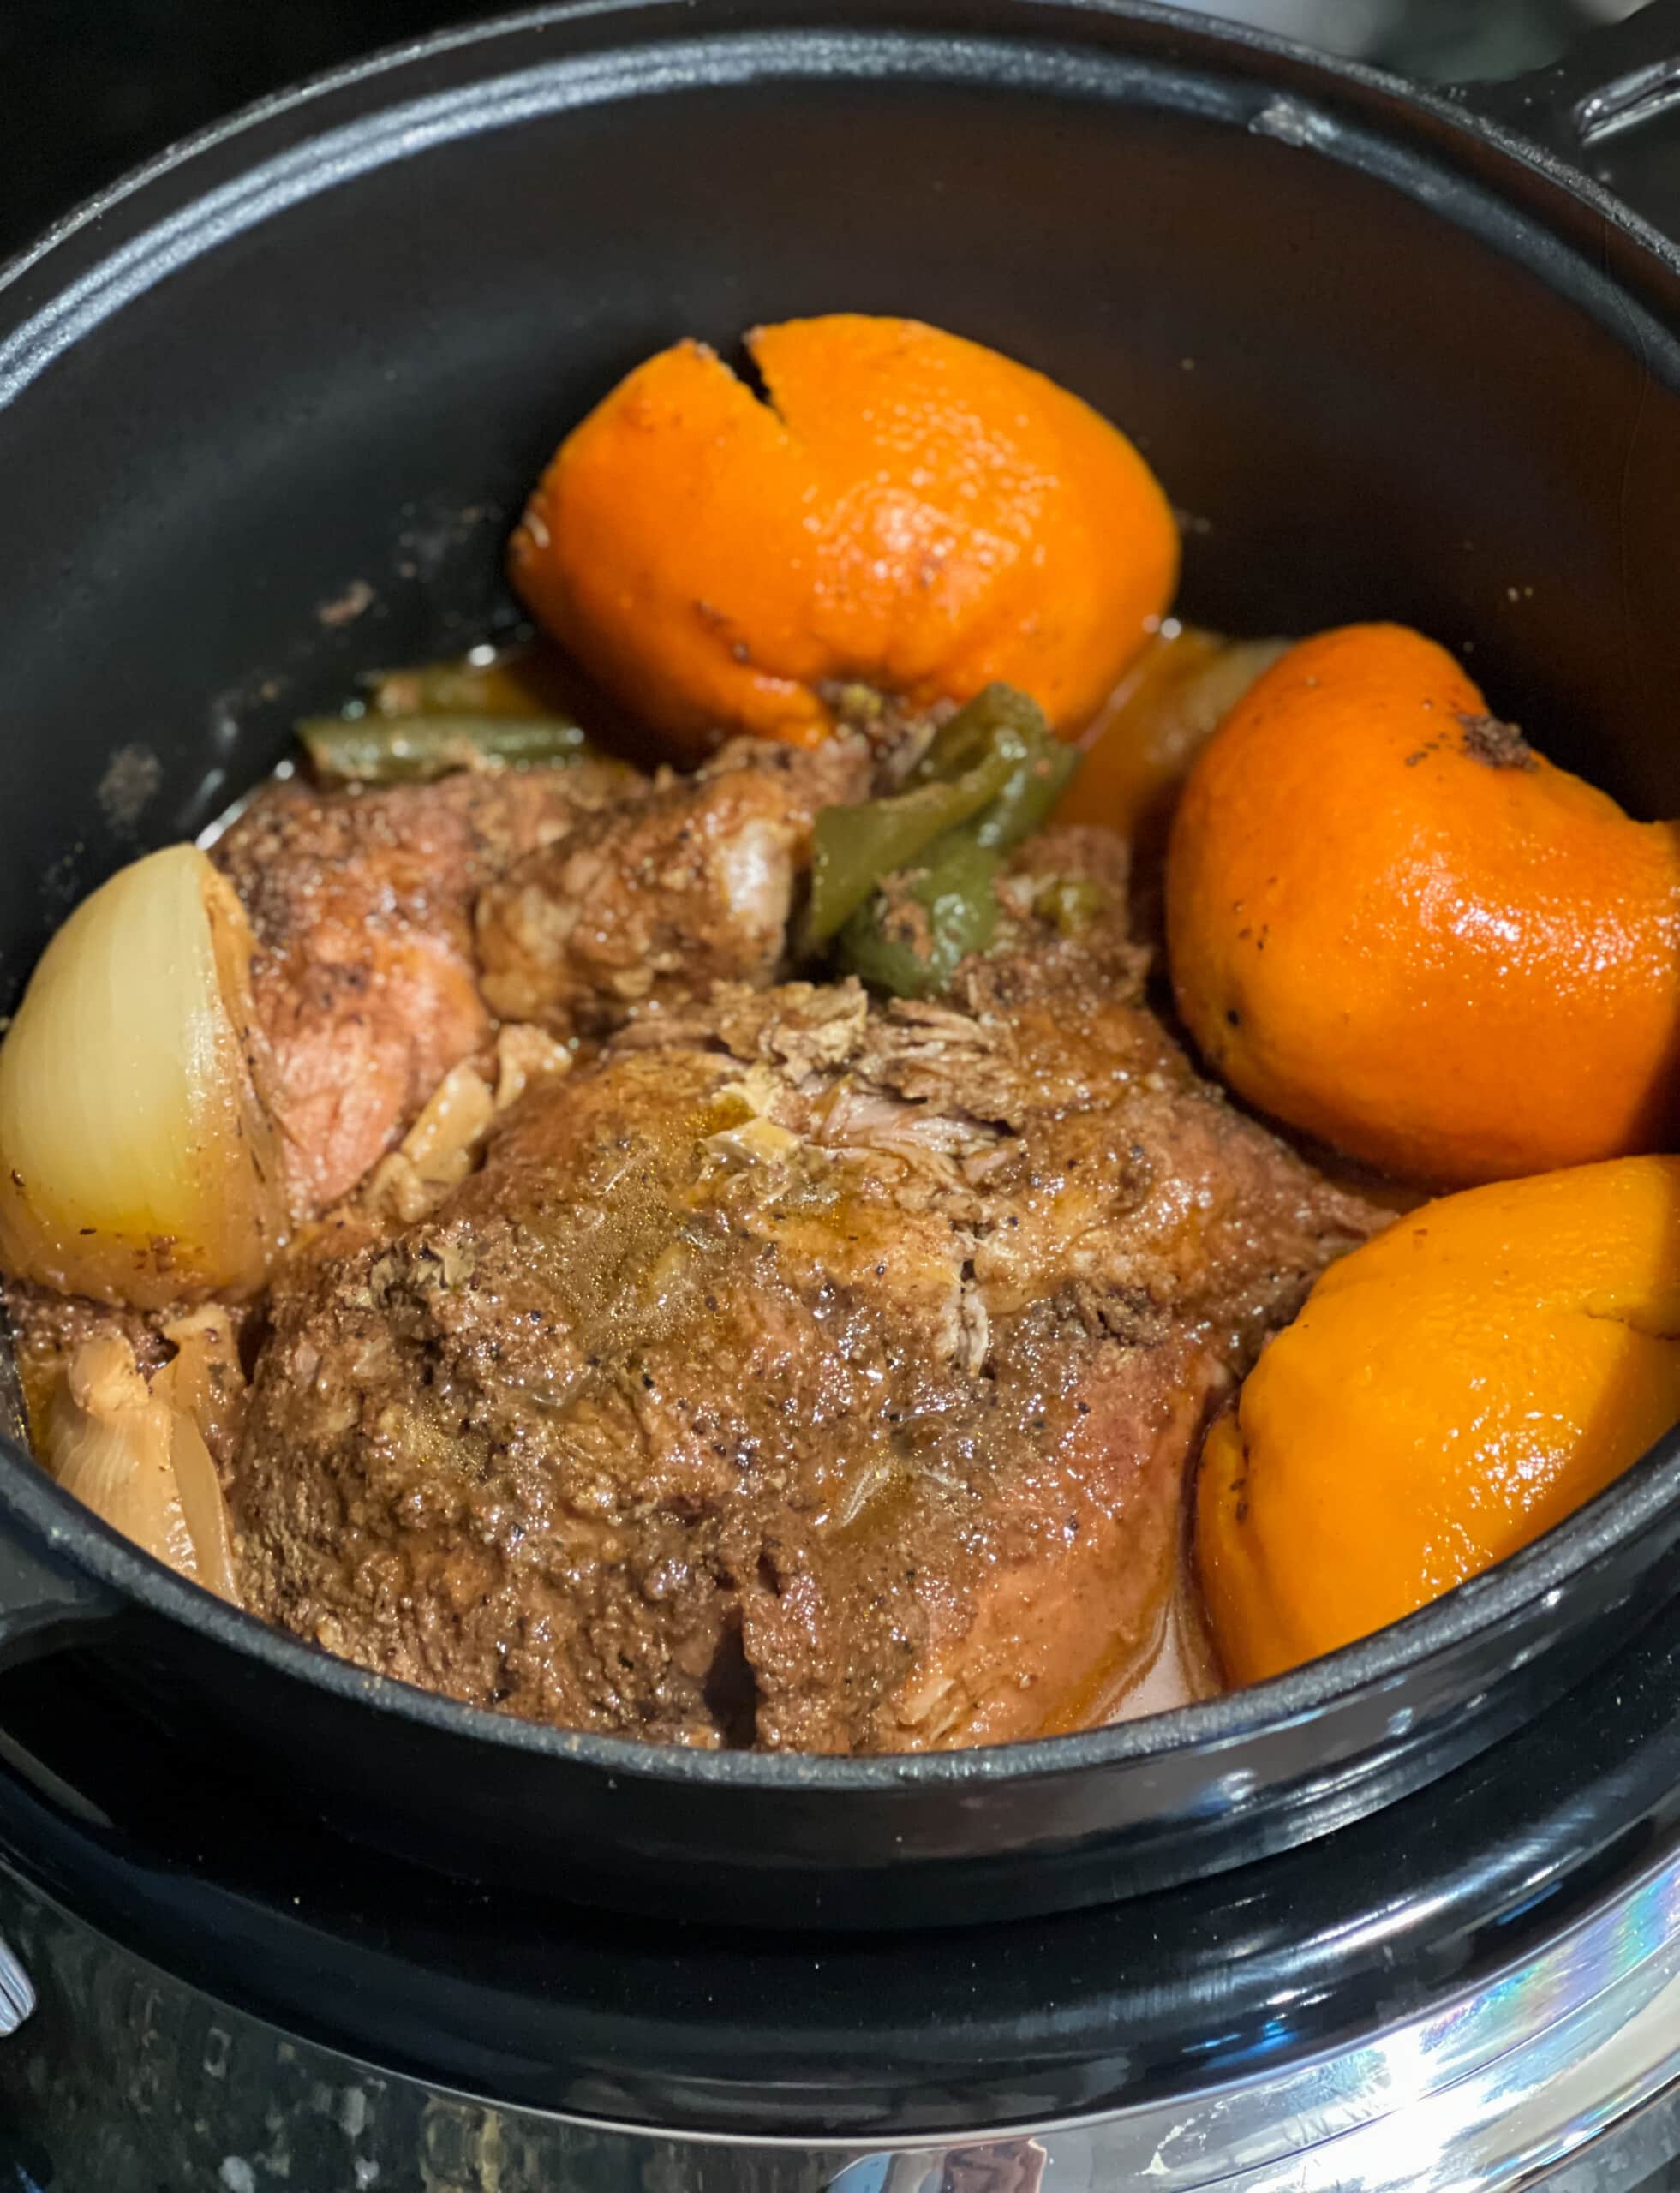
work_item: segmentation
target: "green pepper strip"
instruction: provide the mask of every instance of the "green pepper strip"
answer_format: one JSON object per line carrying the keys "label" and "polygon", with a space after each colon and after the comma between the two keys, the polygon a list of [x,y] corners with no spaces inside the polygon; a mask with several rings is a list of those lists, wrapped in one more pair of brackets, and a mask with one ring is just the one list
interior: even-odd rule
{"label": "green pepper strip", "polygon": [[1001,857],[995,851],[978,843],[970,828],[955,829],[928,851],[924,867],[904,880],[900,894],[924,909],[927,917],[924,952],[912,935],[894,934],[894,899],[878,890],[851,915],[835,942],[836,963],[877,988],[900,997],[926,997],[943,990],[961,959],[989,944],[997,923],[998,905],[993,883]]}
{"label": "green pepper strip", "polygon": [[999,852],[1008,850],[1042,827],[1079,765],[1079,750],[1051,737],[1044,745],[1029,751],[1016,767],[992,806],[978,818],[972,827],[978,842]]}
{"label": "green pepper strip", "polygon": [[918,779],[947,777],[954,769],[971,768],[977,753],[1008,751],[1017,764],[993,804],[973,825],[980,844],[1005,851],[1031,834],[1045,820],[1079,765],[1079,752],[1055,737],[1037,702],[1029,696],[1004,684],[990,684],[947,723],[936,736],[917,771]]}
{"label": "green pepper strip", "polygon": [[541,719],[554,714],[529,676],[522,650],[481,665],[459,660],[383,672],[371,681],[369,710],[377,715],[407,718],[417,715]]}
{"label": "green pepper strip", "polygon": [[[998,919],[994,881],[1001,855],[1043,822],[1079,764],[1078,752],[1055,738],[1037,703],[1017,689],[994,683],[958,712],[936,734],[905,792],[862,806],[825,810],[816,819],[813,891],[806,939],[813,948],[834,939],[837,964],[900,995],[927,995],[942,988],[960,959],[989,943]],[[906,881],[901,896],[927,911],[927,956],[919,954],[908,936],[890,935],[888,903],[876,888],[883,878],[913,866],[922,871]]]}
{"label": "green pepper strip", "polygon": [[990,805],[1003,792],[1019,765],[1016,756],[998,746],[950,781],[927,782],[895,795],[856,806],[821,809],[815,821],[812,887],[805,938],[812,948],[826,944],[871,893],[882,877],[912,864],[930,846]]}
{"label": "green pepper strip", "polygon": [[563,718],[527,718],[437,714],[404,718],[309,719],[296,726],[317,779],[326,781],[384,783],[430,780],[459,768],[486,763],[515,768],[574,761],[591,751],[584,733],[576,723]]}
{"label": "green pepper strip", "polygon": [[1001,682],[990,684],[954,714],[936,732],[915,773],[917,780],[943,779],[966,769],[1004,733],[1013,733],[1024,741],[1041,741],[1050,736],[1043,713],[1030,695]]}

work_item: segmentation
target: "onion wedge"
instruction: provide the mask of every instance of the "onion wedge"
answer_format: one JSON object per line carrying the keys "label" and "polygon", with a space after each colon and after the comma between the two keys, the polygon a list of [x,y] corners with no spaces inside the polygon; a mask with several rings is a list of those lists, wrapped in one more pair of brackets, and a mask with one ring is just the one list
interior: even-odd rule
{"label": "onion wedge", "polygon": [[260,1286],[284,1238],[284,1212],[271,1134],[252,1079],[249,924],[231,888],[198,848],[178,845],[122,869],[75,910],[46,947],[0,1052],[0,1266],[53,1290],[146,1309]]}
{"label": "onion wedge", "polygon": [[133,1542],[187,1578],[237,1604],[227,1514],[212,1459],[195,1422],[155,1390],[149,1391],[127,1339],[105,1334],[79,1347],[48,1419],[45,1443],[48,1467],[62,1486]]}

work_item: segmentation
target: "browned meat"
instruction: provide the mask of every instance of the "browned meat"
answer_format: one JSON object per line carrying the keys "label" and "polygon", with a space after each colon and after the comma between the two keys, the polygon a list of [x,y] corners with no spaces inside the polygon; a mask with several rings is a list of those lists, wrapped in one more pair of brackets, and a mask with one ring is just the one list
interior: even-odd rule
{"label": "browned meat", "polygon": [[568,831],[529,856],[481,895],[476,919],[487,1001],[500,1016],[589,1034],[619,1025],[633,1008],[678,996],[704,995],[713,981],[771,982],[781,961],[797,881],[808,868],[812,819],[819,805],[859,798],[867,790],[871,763],[863,745],[837,740],[812,756],[752,740],[729,750],[697,779],[667,778],[639,801],[578,817]]}
{"label": "browned meat", "polygon": [[311,1218],[348,1193],[398,1139],[445,1074],[488,1043],[492,1019],[541,1019],[566,1033],[613,1026],[636,1003],[704,994],[714,979],[771,980],[780,958],[797,876],[807,864],[815,807],[866,790],[870,764],[864,747],[836,740],[820,757],[762,745],[732,750],[697,780],[653,780],[605,760],[510,774],[461,773],[431,784],[326,796],[292,784],[267,792],[233,825],[214,852],[250,914],[259,945],[252,971],[259,1022],[270,1059],[263,1091],[279,1132],[294,1217]]}
{"label": "browned meat", "polygon": [[457,774],[433,784],[325,796],[298,785],[280,785],[258,799],[229,830],[213,853],[250,913],[259,947],[252,970],[257,1011],[272,1061],[264,1091],[281,1137],[294,1216],[310,1216],[346,1193],[398,1139],[445,1073],[487,1043],[491,1023],[478,990],[470,914],[482,884],[568,826],[579,810],[622,794],[628,774],[614,764],[587,764],[519,774]]}
{"label": "browned meat", "polygon": [[[278,1294],[236,1479],[243,1590],[252,1609],[371,1668],[538,1720],[672,1741],[860,1752],[923,1748],[1048,1732],[1099,1718],[1155,1647],[1177,1567],[1185,1470],[1203,1419],[1322,1267],[1385,1216],[1334,1189],[1202,1084],[1137,998],[1138,965],[1112,919],[1064,942],[1023,881],[1010,950],[966,973],[960,1004],[872,1007],[852,984],[723,990],[708,1008],[647,1013],[593,1064],[523,1100],[493,1140],[487,1164],[424,1223],[296,1270]],[[1032,853],[1034,877],[1103,864],[1092,840],[1044,840]]]}

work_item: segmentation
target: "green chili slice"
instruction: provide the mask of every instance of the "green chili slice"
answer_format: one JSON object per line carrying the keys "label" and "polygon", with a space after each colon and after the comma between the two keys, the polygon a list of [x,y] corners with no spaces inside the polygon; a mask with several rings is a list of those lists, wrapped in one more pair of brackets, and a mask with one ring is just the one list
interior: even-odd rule
{"label": "green chili slice", "polygon": [[[1000,856],[1043,824],[1079,764],[1078,752],[1055,738],[1037,702],[1022,691],[994,683],[960,709],[936,733],[902,792],[864,805],[822,810],[816,820],[813,887],[805,937],[814,949],[834,941],[836,964],[897,995],[925,997],[945,987],[960,959],[990,942],[999,916],[994,886]],[[894,875],[901,879],[892,889],[879,887]]]}
{"label": "green chili slice", "polygon": [[459,659],[383,672],[370,682],[369,713],[388,717],[444,716],[546,718],[553,715],[553,696],[544,690],[553,681],[552,668],[525,648],[500,653],[487,663]]}
{"label": "green chili slice", "polygon": [[972,825],[978,841],[998,851],[1007,851],[1043,826],[1078,768],[1080,757],[1077,750],[1050,736],[1043,747],[1027,753],[1016,766],[992,805]]}
{"label": "green chili slice", "polygon": [[562,717],[526,718],[436,714],[406,717],[318,718],[303,720],[296,726],[316,778],[322,782],[387,783],[431,780],[457,769],[486,764],[517,768],[573,762],[592,752],[584,733],[575,722]]}
{"label": "green chili slice", "polygon": [[997,800],[1017,766],[1012,756],[995,750],[982,756],[972,767],[948,781],[929,781],[894,795],[859,805],[829,807],[818,811],[814,826],[812,888],[806,927],[806,941],[814,948],[827,943],[867,899],[882,877],[910,865],[936,841]]}
{"label": "green chili slice", "polygon": [[1008,754],[1014,765],[993,804],[975,822],[975,834],[983,845],[1006,851],[1043,824],[1079,765],[1079,752],[1055,737],[1037,702],[1029,695],[1001,684],[992,684],[954,716],[936,736],[917,771],[918,780],[942,780],[954,770],[972,768],[981,754]]}
{"label": "green chili slice", "polygon": [[1064,937],[1075,936],[1091,925],[1105,909],[1109,896],[1099,884],[1087,878],[1050,878],[1041,885],[1033,900],[1034,915],[1052,926]]}
{"label": "green chili slice", "polygon": [[999,681],[989,684],[947,720],[933,738],[916,771],[918,779],[944,779],[967,770],[982,754],[990,750],[1001,738],[1013,737],[1023,742],[1035,742],[1051,736],[1041,708],[1028,694]]}
{"label": "green chili slice", "polygon": [[890,889],[876,891],[849,917],[836,939],[834,956],[837,966],[898,997],[924,998],[943,991],[961,959],[986,947],[995,931],[999,909],[993,884],[1001,862],[998,852],[978,843],[968,829],[958,829],[930,848],[924,863],[900,876]]}

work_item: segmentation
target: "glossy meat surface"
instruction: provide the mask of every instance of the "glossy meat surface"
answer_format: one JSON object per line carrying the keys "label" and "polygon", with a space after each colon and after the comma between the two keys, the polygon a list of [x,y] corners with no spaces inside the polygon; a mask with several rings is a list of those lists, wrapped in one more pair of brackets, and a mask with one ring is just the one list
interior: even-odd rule
{"label": "glossy meat surface", "polygon": [[[1043,1733],[1099,1719],[1153,1650],[1178,1569],[1184,1475],[1204,1419],[1326,1261],[1380,1222],[1201,1085],[1139,996],[1140,965],[1119,920],[1121,874],[1095,833],[1037,840],[1003,953],[964,971],[950,1004],[873,1006],[854,985],[723,986],[707,1005],[647,1012],[592,1064],[521,1102],[493,1140],[486,1164],[428,1220],[384,1239],[347,1235],[297,1265],[278,1292],[235,1479],[244,1590],[251,1609],[365,1664],[480,1704],[565,1725],[685,1742],[858,1752],[918,1749]],[[1112,911],[1085,936],[1067,940],[1030,912],[1041,875],[1099,870],[1109,861]]]}
{"label": "glossy meat surface", "polygon": [[578,802],[610,796],[613,785],[587,768],[495,775],[463,773],[431,784],[323,795],[296,784],[279,785],[258,798],[213,849],[250,916],[258,944],[251,971],[259,1024],[269,1052],[265,1095],[279,1134],[294,1216],[311,1216],[347,1193],[396,1141],[445,1073],[489,1043],[492,1025],[478,988],[471,917],[476,893],[490,877],[567,825]]}
{"label": "glossy meat surface", "polygon": [[812,822],[819,805],[857,799],[868,789],[870,760],[864,749],[838,738],[816,755],[752,741],[737,744],[696,777],[657,780],[643,794],[575,817],[571,826],[485,889],[477,905],[477,937],[487,1003],[502,1018],[538,1021],[565,1034],[600,1032],[649,1004],[706,994],[714,981],[770,982],[782,961],[798,885],[810,865]]}
{"label": "glossy meat surface", "polygon": [[252,982],[269,1065],[263,1092],[279,1131],[293,1216],[312,1218],[350,1192],[398,1139],[446,1073],[489,1045],[493,1019],[541,1020],[563,1035],[607,1030],[647,1001],[703,995],[714,978],[771,981],[782,954],[788,913],[809,857],[811,816],[822,800],[858,797],[868,780],[868,758],[839,744],[823,758],[738,748],[696,779],[649,778],[605,759],[519,772],[461,772],[433,783],[321,794],[296,783],[277,786],[252,804],[214,849],[252,920],[257,940]]}

